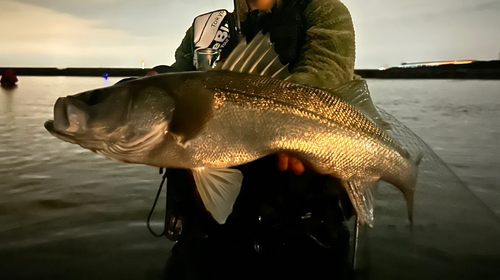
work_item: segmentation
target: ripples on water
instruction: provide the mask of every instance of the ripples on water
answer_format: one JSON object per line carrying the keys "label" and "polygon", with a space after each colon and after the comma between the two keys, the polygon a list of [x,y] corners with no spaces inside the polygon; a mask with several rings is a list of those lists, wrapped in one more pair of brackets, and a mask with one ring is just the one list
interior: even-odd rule
{"label": "ripples on water", "polygon": [[[45,130],[43,123],[52,117],[52,109],[56,98],[107,85],[106,81],[101,78],[40,77],[21,77],[18,88],[9,90],[1,89],[0,96],[0,225],[0,272],[22,279],[35,279],[37,275],[47,275],[51,278],[79,278],[84,279],[123,275],[140,280],[147,271],[143,267],[156,267],[152,275],[161,275],[171,243],[151,237],[145,227],[145,221],[160,179],[156,168],[118,164],[93,153],[56,139]],[[94,271],[96,260],[105,264],[98,265],[99,271]],[[129,253],[129,258],[119,258],[123,252]],[[143,255],[149,259],[144,262],[137,262]],[[110,79],[109,83],[114,83],[119,79]]]}
{"label": "ripples on water", "polygon": [[[76,278],[80,279],[103,278],[149,279],[161,277],[172,243],[163,239],[159,240],[150,236],[145,226],[145,221],[160,179],[157,169],[143,166],[118,164],[78,147],[54,138],[43,127],[44,121],[51,118],[53,105],[56,98],[107,85],[102,78],[45,77],[21,77],[18,88],[0,90],[0,271],[17,279],[33,279],[43,275],[53,278]],[[499,147],[500,127],[497,122],[500,118],[500,81],[397,80],[370,80],[369,85],[376,104],[395,116],[429,144],[486,204],[500,217],[500,196],[499,183],[500,151]],[[110,79],[108,83],[112,84],[119,79]],[[500,260],[497,255],[492,260]]]}
{"label": "ripples on water", "polygon": [[375,103],[389,112],[410,128],[431,146],[438,155],[451,167],[473,192],[477,195],[500,217],[500,144],[500,126],[497,121],[500,117],[500,81],[448,80],[371,80],[369,84]]}

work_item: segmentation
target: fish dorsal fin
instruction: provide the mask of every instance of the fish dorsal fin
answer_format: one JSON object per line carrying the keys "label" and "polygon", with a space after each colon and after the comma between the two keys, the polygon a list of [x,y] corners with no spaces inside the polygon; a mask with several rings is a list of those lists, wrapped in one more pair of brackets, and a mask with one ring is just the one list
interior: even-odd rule
{"label": "fish dorsal fin", "polygon": [[367,85],[366,80],[354,80],[345,83],[338,87],[329,91],[333,94],[339,97],[343,100],[354,106],[360,110],[365,114],[371,118],[379,127],[385,130],[390,130],[391,128],[390,124],[384,121],[382,117],[374,105]]}
{"label": "fish dorsal fin", "polygon": [[192,170],[197,189],[206,208],[211,214],[214,219],[220,224],[224,224],[227,218],[231,213],[235,202],[241,188],[243,177],[242,173],[238,169],[218,168],[197,168]]}
{"label": "fish dorsal fin", "polygon": [[[280,62],[279,57],[274,48],[274,46],[270,39],[269,33],[265,35],[259,32],[248,45],[245,39],[241,40],[222,65],[217,67],[218,70],[228,71],[256,75],[274,78],[286,81],[292,76],[288,70],[288,65],[284,65]],[[383,120],[373,103],[365,80],[352,80],[334,89],[326,90],[339,97],[359,109],[368,116],[381,128],[385,130],[390,130],[390,125]]]}
{"label": "fish dorsal fin", "polygon": [[247,44],[245,39],[241,40],[225,61],[219,68],[221,70],[255,75],[275,78],[283,80],[287,80],[290,76],[288,69],[288,65],[283,65],[280,61],[278,55],[274,49],[274,45],[271,42],[269,34],[264,35],[260,32]]}
{"label": "fish dorsal fin", "polygon": [[374,221],[374,210],[375,194],[377,190],[378,186],[378,181],[367,182],[363,182],[358,180],[343,180],[342,184],[346,190],[352,202],[358,216],[359,221],[363,224],[367,224],[371,227],[373,227]]}

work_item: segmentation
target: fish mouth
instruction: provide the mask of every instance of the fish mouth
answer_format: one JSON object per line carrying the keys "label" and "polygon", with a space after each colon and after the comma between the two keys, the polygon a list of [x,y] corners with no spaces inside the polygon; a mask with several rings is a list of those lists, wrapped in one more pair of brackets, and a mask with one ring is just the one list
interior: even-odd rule
{"label": "fish mouth", "polygon": [[[80,138],[85,138],[85,133],[80,128],[86,124],[85,121],[88,115],[84,111],[80,110],[75,106],[72,103],[67,97],[62,97],[58,98],[54,106],[53,113],[54,119],[45,121],[44,126],[48,132],[57,138],[69,143],[82,145]],[[101,146],[94,144],[90,146]],[[88,143],[93,141],[84,141]]]}
{"label": "fish mouth", "polygon": [[53,120],[49,120],[44,123],[46,130],[54,136],[66,142],[75,143],[75,140],[71,136],[66,133],[66,131],[70,126],[69,120],[66,107],[66,97],[62,97],[58,98],[54,106],[53,112],[54,118]]}
{"label": "fish mouth", "polygon": [[73,135],[80,134],[84,133],[87,129],[87,123],[90,115],[86,111],[86,104],[77,98],[73,97],[62,97],[57,99],[53,109],[53,113],[54,119],[45,123],[45,128],[50,132],[55,135],[54,132],[58,135]]}
{"label": "fish mouth", "polygon": [[44,123],[44,126],[48,132],[57,138],[58,138],[64,141],[74,144],[76,144],[76,141],[69,135],[63,133],[57,130],[54,125],[54,120],[49,120]]}
{"label": "fish mouth", "polygon": [[66,103],[67,98],[63,97],[59,98],[58,98],[54,106],[53,112],[54,118],[53,122],[52,127],[54,131],[62,132],[67,130],[70,126],[70,124],[67,111],[67,101]]}
{"label": "fish mouth", "polygon": [[111,144],[107,142],[103,141],[86,139],[83,142],[82,139],[77,136],[70,133],[63,132],[55,130],[54,121],[52,120],[47,120],[44,124],[44,126],[49,133],[55,137],[59,139],[72,144],[76,144],[82,147],[90,150],[94,152],[97,152],[104,149],[108,148]]}

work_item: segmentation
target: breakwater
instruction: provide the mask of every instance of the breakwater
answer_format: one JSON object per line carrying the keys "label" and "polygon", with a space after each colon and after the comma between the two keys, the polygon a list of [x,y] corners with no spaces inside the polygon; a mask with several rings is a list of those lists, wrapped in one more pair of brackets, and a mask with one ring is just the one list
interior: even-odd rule
{"label": "breakwater", "polygon": [[413,67],[409,66],[401,67],[393,67],[382,70],[357,70],[354,72],[364,78],[387,79],[475,79],[496,80],[500,80],[500,60],[495,60],[493,61],[478,61],[466,64],[447,64],[436,66],[423,66]]}
{"label": "breakwater", "polygon": [[[358,69],[354,72],[364,78],[383,79],[479,79],[500,80],[500,60],[492,61],[478,61],[467,64],[451,64],[435,66],[403,67],[393,67],[382,70],[374,69]],[[125,77],[130,76],[143,76],[151,69],[131,68],[66,68],[44,67],[37,68],[35,67],[0,67],[0,75],[7,70],[13,70],[18,76],[103,76]]]}
{"label": "breakwater", "polygon": [[92,77],[101,76],[103,77],[108,76],[122,77],[131,76],[143,76],[151,69],[131,68],[67,68],[45,67],[0,67],[0,74],[7,70],[11,70],[15,72],[16,75],[21,76],[88,76]]}

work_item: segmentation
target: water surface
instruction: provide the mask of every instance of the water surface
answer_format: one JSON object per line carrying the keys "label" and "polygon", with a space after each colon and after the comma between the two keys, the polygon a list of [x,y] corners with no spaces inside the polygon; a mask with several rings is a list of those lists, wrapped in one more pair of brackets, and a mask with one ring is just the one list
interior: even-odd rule
{"label": "water surface", "polygon": [[[164,238],[156,239],[146,229],[145,222],[160,180],[157,169],[145,166],[119,164],[74,145],[60,141],[49,134],[43,127],[45,120],[52,118],[52,107],[58,97],[115,83],[119,78],[112,79],[73,77],[20,77],[19,87],[0,90],[0,272],[9,279],[101,279],[105,278],[138,279],[161,279],[173,243]],[[404,202],[399,194],[383,189],[376,210],[376,227],[369,232],[365,252],[365,268],[370,279],[452,279],[461,275],[481,277],[487,279],[500,272],[499,222],[500,212],[500,151],[499,147],[500,129],[500,81],[405,80],[368,80],[376,104],[395,116],[429,144],[467,186],[452,188],[447,186],[424,190],[417,200],[416,228],[412,234],[405,218]],[[161,211],[155,225],[161,231]],[[437,207],[441,200],[444,208]],[[451,200],[457,201],[460,205],[454,205]]]}

